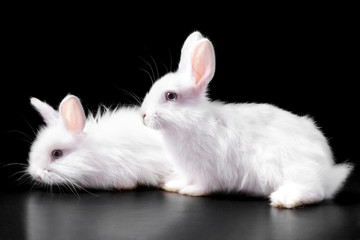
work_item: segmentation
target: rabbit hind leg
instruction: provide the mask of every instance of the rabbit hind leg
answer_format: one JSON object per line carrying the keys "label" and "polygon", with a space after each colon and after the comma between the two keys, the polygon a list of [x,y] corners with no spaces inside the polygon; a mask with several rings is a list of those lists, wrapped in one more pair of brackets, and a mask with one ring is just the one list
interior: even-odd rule
{"label": "rabbit hind leg", "polygon": [[281,208],[294,208],[299,207],[305,205],[318,203],[324,199],[324,194],[320,187],[312,186],[307,186],[303,184],[291,183],[287,183],[289,184],[284,184],[280,186],[277,190],[270,195],[270,205],[274,207]]}

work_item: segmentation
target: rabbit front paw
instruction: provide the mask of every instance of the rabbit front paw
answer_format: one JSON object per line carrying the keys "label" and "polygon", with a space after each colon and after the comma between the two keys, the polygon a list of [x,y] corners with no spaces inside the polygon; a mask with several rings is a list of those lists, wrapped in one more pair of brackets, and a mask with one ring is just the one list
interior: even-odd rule
{"label": "rabbit front paw", "polygon": [[281,208],[286,208],[290,209],[291,208],[295,208],[304,205],[301,201],[299,196],[295,195],[296,194],[282,192],[276,191],[270,195],[270,205],[274,207]]}
{"label": "rabbit front paw", "polygon": [[187,181],[184,179],[174,179],[166,182],[162,187],[162,189],[163,189],[170,192],[179,192],[180,190],[181,189],[188,185]]}
{"label": "rabbit front paw", "polygon": [[189,185],[183,188],[179,191],[180,194],[192,196],[204,196],[209,194],[209,193],[203,186],[195,184],[191,185]]}

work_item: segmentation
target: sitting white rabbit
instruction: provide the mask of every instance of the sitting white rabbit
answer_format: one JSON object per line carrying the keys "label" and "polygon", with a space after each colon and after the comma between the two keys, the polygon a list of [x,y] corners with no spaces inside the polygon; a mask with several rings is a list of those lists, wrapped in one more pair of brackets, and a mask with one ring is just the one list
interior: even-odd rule
{"label": "sitting white rabbit", "polygon": [[35,98],[31,98],[31,103],[39,112],[47,123],[38,133],[29,153],[29,165],[27,171],[35,181],[49,185],[66,185],[73,191],[79,188],[114,189],[132,189],[139,185],[153,186],[157,187],[163,184],[167,175],[171,172],[171,168],[167,160],[161,135],[154,130],[144,126],[139,111],[138,107],[121,107],[114,110],[107,110],[101,113],[100,108],[96,116],[91,115],[86,119],[80,100],[75,96],[69,95],[62,100],[58,111],[54,110],[51,106]]}
{"label": "sitting white rabbit", "polygon": [[206,195],[215,192],[242,192],[253,195],[269,197],[273,207],[293,208],[305,204],[317,203],[325,198],[331,198],[341,186],[352,169],[351,164],[342,164],[334,165],[332,153],[327,140],[312,120],[306,116],[301,117],[279,108],[268,104],[227,104],[216,101],[210,101],[206,95],[207,87],[214,74],[215,66],[215,60],[213,47],[210,41],[202,36],[199,32],[194,32],[188,37],[183,46],[178,70],[173,73],[169,73],[157,81],[146,96],[142,105],[141,109],[145,125],[162,131],[165,141],[176,165],[176,176],[165,183],[164,189],[194,196]]}

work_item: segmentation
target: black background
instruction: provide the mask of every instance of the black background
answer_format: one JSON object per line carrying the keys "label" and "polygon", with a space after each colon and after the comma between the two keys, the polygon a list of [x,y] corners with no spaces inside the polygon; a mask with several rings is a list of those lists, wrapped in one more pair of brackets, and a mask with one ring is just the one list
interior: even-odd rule
{"label": "black background", "polygon": [[[183,42],[192,31],[198,30],[212,41],[216,55],[216,74],[209,87],[210,98],[230,102],[249,102],[270,103],[300,115],[309,115],[313,117],[329,140],[337,162],[358,162],[357,143],[359,116],[358,112],[359,95],[356,83],[359,79],[358,70],[358,29],[355,25],[355,16],[341,9],[330,11],[324,8],[285,11],[249,10],[245,9],[237,13],[220,12],[214,14],[188,10],[178,17],[171,14],[157,14],[150,11],[149,15],[117,8],[100,13],[81,8],[74,11],[27,11],[26,7],[21,9],[12,9],[10,14],[4,15],[2,34],[2,78],[1,109],[3,122],[1,132],[3,141],[0,174],[2,190],[21,189],[29,187],[18,182],[19,175],[12,175],[23,168],[10,163],[26,163],[31,141],[42,122],[41,117],[30,106],[29,97],[36,97],[56,107],[67,93],[75,94],[81,99],[86,111],[95,111],[100,104],[111,106],[137,103],[124,90],[143,98],[151,85],[150,75],[160,76],[171,70],[176,71]],[[360,176],[356,172],[352,178]]]}

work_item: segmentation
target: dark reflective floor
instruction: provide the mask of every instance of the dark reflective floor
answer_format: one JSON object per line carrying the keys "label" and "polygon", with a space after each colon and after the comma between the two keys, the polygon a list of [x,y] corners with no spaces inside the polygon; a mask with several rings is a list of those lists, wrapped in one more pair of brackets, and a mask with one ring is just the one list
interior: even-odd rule
{"label": "dark reflective floor", "polygon": [[117,192],[94,192],[99,196],[94,196],[88,193],[79,193],[79,198],[71,193],[51,193],[39,190],[16,192],[2,192],[0,198],[0,239],[27,239],[31,240],[54,239],[203,239],[339,239],[360,239],[360,212],[359,195],[353,192],[345,192],[335,201],[327,201],[315,206],[311,206],[293,210],[276,209],[269,206],[266,200],[237,196],[188,197],[173,193],[169,193],[152,189],[139,189],[135,191]]}

